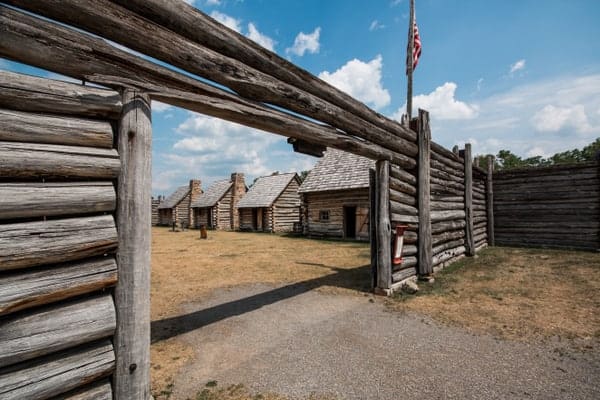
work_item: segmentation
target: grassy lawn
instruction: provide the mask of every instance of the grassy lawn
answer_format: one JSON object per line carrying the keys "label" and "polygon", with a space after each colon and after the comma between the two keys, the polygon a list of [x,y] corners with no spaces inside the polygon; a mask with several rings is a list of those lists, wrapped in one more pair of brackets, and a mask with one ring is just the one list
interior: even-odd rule
{"label": "grassy lawn", "polygon": [[476,258],[466,258],[448,267],[436,275],[435,282],[431,284],[420,283],[421,291],[414,295],[397,294],[390,304],[394,310],[408,310],[426,314],[439,321],[463,327],[478,332],[493,334],[503,338],[520,340],[557,338],[562,339],[576,339],[584,347],[597,345],[600,340],[600,253],[501,247],[493,247],[480,252]]}

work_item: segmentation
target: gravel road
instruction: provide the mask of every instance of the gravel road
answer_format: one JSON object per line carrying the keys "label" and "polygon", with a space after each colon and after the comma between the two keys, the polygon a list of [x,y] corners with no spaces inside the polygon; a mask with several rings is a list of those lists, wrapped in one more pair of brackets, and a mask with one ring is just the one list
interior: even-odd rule
{"label": "gravel road", "polygon": [[600,399],[600,354],[575,352],[558,343],[542,345],[511,342],[440,325],[425,317],[388,311],[380,298],[370,296],[325,294],[295,285],[280,287],[253,285],[219,290],[209,298],[197,304],[188,304],[183,315],[164,323],[177,325],[175,334],[194,347],[196,354],[194,359],[175,380],[174,399],[192,398],[209,380],[216,380],[222,386],[241,383],[255,392],[273,392],[294,398],[304,398],[312,393],[330,395],[345,399]]}

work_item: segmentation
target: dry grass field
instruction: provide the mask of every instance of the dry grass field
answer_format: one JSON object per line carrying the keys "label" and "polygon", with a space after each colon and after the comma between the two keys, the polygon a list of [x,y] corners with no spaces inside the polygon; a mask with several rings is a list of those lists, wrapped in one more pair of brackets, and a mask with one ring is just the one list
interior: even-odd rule
{"label": "dry grass field", "polygon": [[[426,314],[443,323],[459,326],[477,333],[492,334],[506,339],[526,340],[565,339],[584,349],[598,346],[600,339],[600,254],[594,253],[512,248],[490,248],[480,253],[477,258],[461,260],[438,274],[433,284],[420,284],[421,290],[417,295],[398,295],[391,299],[381,299],[394,311]],[[200,240],[198,231],[172,232],[165,228],[153,228],[152,271],[152,321],[157,322],[183,313],[182,304],[199,301],[217,289],[259,283],[273,284],[302,283],[306,288],[348,295],[365,295],[370,285],[369,244],[337,241],[321,241],[267,234],[209,231],[208,240]],[[170,397],[173,375],[193,356],[193,351],[174,335],[165,335],[153,328],[152,361],[152,385],[155,398],[166,399]],[[220,387],[211,385],[198,393],[196,399],[212,400],[283,399],[274,394],[252,395],[242,386]]]}

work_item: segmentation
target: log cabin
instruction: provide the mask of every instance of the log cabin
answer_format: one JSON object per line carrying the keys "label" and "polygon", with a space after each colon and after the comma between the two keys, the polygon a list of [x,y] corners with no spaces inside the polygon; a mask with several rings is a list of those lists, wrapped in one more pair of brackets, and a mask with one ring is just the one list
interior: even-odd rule
{"label": "log cabin", "polygon": [[154,226],[158,225],[159,220],[158,207],[163,201],[164,200],[163,196],[159,195],[158,197],[152,197],[151,202],[151,222],[152,226]]}
{"label": "log cabin", "polygon": [[190,205],[194,201],[202,194],[201,181],[196,179],[190,180],[189,185],[179,187],[158,206],[158,225],[169,226],[175,223],[183,224],[185,227],[194,226],[193,214]]}
{"label": "log cabin", "polygon": [[210,229],[225,230],[239,230],[239,216],[237,208],[238,203],[245,194],[247,190],[243,173],[232,173],[230,179],[216,181],[191,204],[194,217],[194,227],[199,228],[203,225]]}
{"label": "log cabin", "polygon": [[300,197],[298,191],[300,180],[296,173],[289,173],[285,174],[279,174],[258,178],[254,184],[240,201],[237,206],[239,213],[241,230],[271,232],[275,233],[292,232],[295,224],[299,226],[300,216]]}
{"label": "log cabin", "polygon": [[302,217],[303,233],[311,237],[323,237],[364,240],[369,240],[369,170],[375,167],[375,162],[367,158],[338,150],[329,148],[323,157],[310,172],[299,189],[302,202]]}

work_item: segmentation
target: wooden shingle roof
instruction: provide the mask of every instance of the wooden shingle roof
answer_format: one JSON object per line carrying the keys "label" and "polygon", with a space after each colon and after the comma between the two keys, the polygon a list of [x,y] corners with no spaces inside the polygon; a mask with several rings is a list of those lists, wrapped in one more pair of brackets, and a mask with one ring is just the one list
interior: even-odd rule
{"label": "wooden shingle roof", "polygon": [[364,157],[334,149],[328,148],[324,156],[315,166],[310,172],[300,187],[299,192],[304,193],[352,189],[369,188],[369,168],[375,168],[375,161]]}
{"label": "wooden shingle roof", "polygon": [[270,207],[277,199],[293,179],[297,179],[297,173],[288,173],[286,174],[281,174],[268,176],[259,178],[238,203],[237,208]]}
{"label": "wooden shingle roof", "polygon": [[190,190],[189,184],[178,188],[159,205],[157,209],[169,209],[175,207],[179,203],[189,194]]}
{"label": "wooden shingle roof", "polygon": [[191,204],[191,208],[196,208],[213,207],[226,193],[232,186],[232,182],[229,180],[219,180],[221,181],[216,181],[202,194]]}

